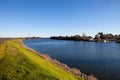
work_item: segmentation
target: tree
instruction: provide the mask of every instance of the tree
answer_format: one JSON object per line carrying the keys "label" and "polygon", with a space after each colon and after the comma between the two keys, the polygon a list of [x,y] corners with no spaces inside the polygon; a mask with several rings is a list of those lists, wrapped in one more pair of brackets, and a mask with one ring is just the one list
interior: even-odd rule
{"label": "tree", "polygon": [[99,34],[98,33],[95,37],[95,41],[100,42],[103,40],[101,39]]}
{"label": "tree", "polygon": [[104,36],[103,32],[101,32],[97,33],[99,34],[101,39],[105,38],[102,36]]}
{"label": "tree", "polygon": [[86,34],[84,32],[82,35],[82,39],[85,40],[86,40]]}

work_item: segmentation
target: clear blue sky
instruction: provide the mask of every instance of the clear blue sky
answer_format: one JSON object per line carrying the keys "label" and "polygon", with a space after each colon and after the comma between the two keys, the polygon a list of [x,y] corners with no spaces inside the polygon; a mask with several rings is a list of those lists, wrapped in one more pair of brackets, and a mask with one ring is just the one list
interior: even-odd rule
{"label": "clear blue sky", "polygon": [[0,0],[0,37],[7,37],[34,36],[40,36],[44,37],[58,35],[72,35],[86,33],[86,35],[90,35],[92,36],[96,34],[98,32],[111,33],[116,34],[120,34],[120,0]]}

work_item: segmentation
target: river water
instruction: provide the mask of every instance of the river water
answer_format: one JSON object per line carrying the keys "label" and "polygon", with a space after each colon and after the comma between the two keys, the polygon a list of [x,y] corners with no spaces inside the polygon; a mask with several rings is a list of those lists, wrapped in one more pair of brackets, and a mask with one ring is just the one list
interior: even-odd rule
{"label": "river water", "polygon": [[25,45],[26,45],[31,48],[37,50],[35,51],[41,52],[41,53],[50,55],[51,57],[60,61],[66,64],[70,67],[74,67],[80,69],[81,71],[82,72],[88,75],[92,74],[93,75],[99,79],[97,80],[120,80],[120,45],[119,43],[111,42],[105,42],[107,43],[101,42],[92,42],[76,41],[60,40],[56,40],[48,39],[42,38],[44,39],[38,39],[24,40]]}

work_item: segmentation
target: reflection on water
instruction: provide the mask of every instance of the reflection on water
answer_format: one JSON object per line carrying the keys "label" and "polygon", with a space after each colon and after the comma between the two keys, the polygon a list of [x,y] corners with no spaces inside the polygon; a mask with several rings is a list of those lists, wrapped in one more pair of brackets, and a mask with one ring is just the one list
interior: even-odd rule
{"label": "reflection on water", "polygon": [[76,67],[80,69],[83,72],[87,74],[91,74],[96,76],[99,80],[120,80],[120,45],[119,43],[111,42],[107,43],[101,42],[87,42],[79,41],[81,42],[73,41],[57,40],[47,39],[35,39],[31,40],[26,40],[24,41],[26,45],[42,53],[46,53],[50,55],[51,57],[56,59],[62,62],[67,64],[68,66],[72,67]]}

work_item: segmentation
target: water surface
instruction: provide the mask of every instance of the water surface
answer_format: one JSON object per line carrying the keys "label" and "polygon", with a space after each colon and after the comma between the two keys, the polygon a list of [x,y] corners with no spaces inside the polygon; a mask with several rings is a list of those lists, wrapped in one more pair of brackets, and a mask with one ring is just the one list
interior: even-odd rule
{"label": "water surface", "polygon": [[74,41],[58,40],[46,39],[34,39],[30,40],[25,40],[24,42],[27,46],[40,52],[44,54],[48,54],[53,58],[59,60],[59,61],[64,63],[71,67],[79,68],[81,71],[82,72],[88,74],[88,75],[91,74],[95,76],[100,80],[120,80],[120,45],[119,43],[111,42],[103,43],[105,42],[92,42]]}

